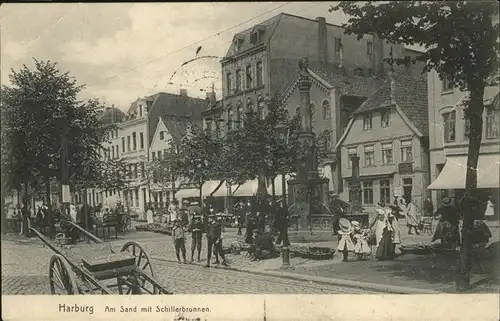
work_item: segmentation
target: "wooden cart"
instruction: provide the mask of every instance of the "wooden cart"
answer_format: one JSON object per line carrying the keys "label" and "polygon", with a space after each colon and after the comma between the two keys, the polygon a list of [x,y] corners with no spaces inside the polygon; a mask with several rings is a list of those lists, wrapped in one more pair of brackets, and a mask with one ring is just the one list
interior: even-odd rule
{"label": "wooden cart", "polygon": [[173,294],[164,288],[154,279],[155,275],[150,257],[141,245],[134,241],[127,242],[116,252],[109,243],[105,243],[97,237],[74,223],[68,222],[81,234],[88,239],[88,244],[77,244],[73,246],[66,245],[64,234],[58,236],[55,243],[49,240],[35,228],[30,229],[48,247],[56,253],[50,258],[49,273],[50,290],[52,294],[72,295],[81,294]]}

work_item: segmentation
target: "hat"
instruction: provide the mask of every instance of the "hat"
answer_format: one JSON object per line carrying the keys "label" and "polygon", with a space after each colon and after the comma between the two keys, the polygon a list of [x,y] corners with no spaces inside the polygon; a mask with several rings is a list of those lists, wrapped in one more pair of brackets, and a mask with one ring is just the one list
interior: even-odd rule
{"label": "hat", "polygon": [[360,227],[360,223],[356,221],[352,221],[351,224],[353,228],[358,228]]}
{"label": "hat", "polygon": [[345,218],[341,218],[339,221],[339,225],[341,230],[344,232],[349,232],[351,229],[351,224],[349,220]]}
{"label": "hat", "polygon": [[441,201],[443,206],[447,207],[451,206],[451,199],[448,197],[443,197]]}

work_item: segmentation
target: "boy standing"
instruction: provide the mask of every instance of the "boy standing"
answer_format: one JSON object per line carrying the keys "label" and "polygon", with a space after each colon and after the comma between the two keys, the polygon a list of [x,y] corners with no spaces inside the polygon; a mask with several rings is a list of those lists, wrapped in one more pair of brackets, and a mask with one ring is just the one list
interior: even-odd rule
{"label": "boy standing", "polygon": [[221,224],[215,219],[215,215],[209,215],[209,224],[207,228],[207,244],[208,248],[207,257],[207,263],[204,267],[210,267],[210,262],[213,246],[215,249],[216,264],[219,264],[219,255],[222,259],[222,265],[229,266],[226,260],[223,252],[222,243],[222,233]]}
{"label": "boy standing", "polygon": [[203,227],[202,216],[199,214],[195,214],[192,219],[190,227],[192,235],[191,252],[191,262],[193,262],[194,253],[197,248],[198,258],[198,262],[200,262],[201,261],[200,256],[201,256],[202,244],[202,239]]}
{"label": "boy standing", "polygon": [[180,256],[180,251],[182,251],[183,261],[185,264],[186,262],[186,254],[184,228],[181,224],[179,219],[175,219],[174,222],[174,226],[172,232],[173,241],[175,246],[176,254],[179,263],[181,263]]}

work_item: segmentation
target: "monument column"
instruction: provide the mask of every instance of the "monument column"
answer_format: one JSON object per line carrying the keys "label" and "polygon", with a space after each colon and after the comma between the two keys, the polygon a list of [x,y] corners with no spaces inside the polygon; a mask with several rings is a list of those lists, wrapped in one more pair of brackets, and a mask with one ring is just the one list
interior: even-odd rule
{"label": "monument column", "polygon": [[349,190],[351,198],[351,213],[360,213],[362,208],[361,203],[362,205],[361,194],[361,185],[359,167],[359,163],[360,157],[356,155],[351,156],[352,168],[352,176],[351,183],[349,187]]}

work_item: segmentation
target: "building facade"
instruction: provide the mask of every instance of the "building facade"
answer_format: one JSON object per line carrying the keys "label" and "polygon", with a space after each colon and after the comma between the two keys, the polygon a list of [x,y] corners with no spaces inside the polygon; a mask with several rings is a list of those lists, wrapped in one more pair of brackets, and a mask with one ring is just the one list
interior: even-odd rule
{"label": "building facade", "polygon": [[356,154],[360,159],[361,196],[363,207],[368,210],[372,208],[380,201],[393,202],[393,195],[398,194],[403,196],[408,200],[413,199],[418,206],[422,209],[426,194],[426,188],[429,182],[429,161],[427,107],[427,85],[425,77],[416,78],[404,75],[391,75],[384,82],[379,89],[364,102],[354,113],[344,133],[337,144],[342,164],[341,171],[343,183],[341,197],[349,202],[351,197],[349,186],[352,178],[351,157]]}
{"label": "building facade", "polygon": [[[452,197],[455,202],[462,198],[465,186],[465,173],[469,141],[468,136],[468,123],[464,118],[464,106],[469,94],[461,91],[447,80],[441,81],[437,73],[433,71],[428,74],[429,109],[430,157],[430,168],[432,183],[429,187],[434,205],[439,204],[441,197],[446,196]],[[499,196],[500,150],[498,130],[500,106],[499,101],[499,87],[486,87],[484,95],[483,132],[478,165],[478,187],[482,193],[482,202],[486,200],[488,196],[492,197],[498,213]]]}

